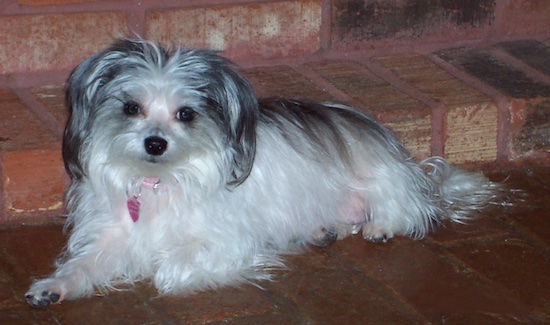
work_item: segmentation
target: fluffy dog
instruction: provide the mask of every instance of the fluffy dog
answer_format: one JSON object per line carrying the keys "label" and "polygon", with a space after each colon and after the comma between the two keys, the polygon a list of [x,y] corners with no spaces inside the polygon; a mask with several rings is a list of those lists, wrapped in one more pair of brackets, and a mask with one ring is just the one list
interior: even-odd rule
{"label": "fluffy dog", "polygon": [[55,271],[49,278],[35,282],[25,296],[29,304],[36,307],[92,295],[95,290],[103,291],[149,278],[161,294],[188,294],[201,290],[232,284],[270,279],[269,269],[284,267],[280,256],[309,244],[324,245],[358,232],[371,241],[384,242],[398,234],[419,238],[446,218],[459,222],[490,204],[499,202],[500,185],[490,182],[481,174],[456,169],[441,158],[432,157],[418,165],[387,129],[360,111],[343,105],[280,99],[258,101],[249,83],[232,69],[231,64],[210,50],[166,49],[150,42],[139,40],[121,40],[80,64],[70,77],[67,87],[67,103],[71,114],[64,134],[63,153],[66,169],[72,179],[67,198],[69,241]]}

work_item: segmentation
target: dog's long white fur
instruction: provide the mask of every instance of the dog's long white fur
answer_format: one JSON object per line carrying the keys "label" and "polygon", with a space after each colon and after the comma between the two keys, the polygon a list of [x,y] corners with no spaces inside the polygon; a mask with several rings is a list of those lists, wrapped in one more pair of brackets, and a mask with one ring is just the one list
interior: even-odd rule
{"label": "dog's long white fur", "polygon": [[[77,68],[68,83],[67,93],[71,116],[64,139],[64,158],[73,182],[67,194],[69,241],[55,271],[49,278],[35,282],[25,297],[31,305],[42,307],[52,302],[89,296],[96,290],[114,289],[118,284],[150,279],[162,294],[185,294],[226,285],[270,279],[269,269],[284,267],[280,254],[294,252],[308,244],[322,242],[326,232],[340,238],[361,231],[364,237],[376,241],[385,241],[398,234],[420,238],[445,218],[460,222],[500,199],[503,187],[489,181],[483,174],[464,171],[451,166],[442,158],[432,157],[418,165],[387,129],[363,113],[343,105],[278,99],[258,102],[249,84],[233,70],[227,62],[211,51],[181,49],[166,50],[150,42],[123,40],[88,59]],[[166,153],[150,155],[142,144],[148,136],[159,136],[167,141]],[[191,108],[196,115],[192,121],[178,121],[175,117],[181,107]],[[129,214],[128,201],[139,200],[139,219],[134,222]],[[123,110],[130,104],[139,108],[139,115],[129,117]],[[144,186],[147,178],[159,180],[158,189]]]}

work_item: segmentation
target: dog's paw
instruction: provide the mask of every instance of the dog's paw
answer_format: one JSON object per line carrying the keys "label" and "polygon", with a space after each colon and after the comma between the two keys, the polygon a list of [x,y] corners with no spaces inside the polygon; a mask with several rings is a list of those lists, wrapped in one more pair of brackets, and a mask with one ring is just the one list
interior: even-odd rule
{"label": "dog's paw", "polygon": [[315,245],[319,247],[325,247],[329,245],[338,239],[338,233],[335,229],[331,227],[332,228],[323,228],[319,230],[314,234],[313,243]]}
{"label": "dog's paw", "polygon": [[57,293],[52,292],[48,290],[41,290],[43,291],[33,292],[30,291],[25,294],[25,298],[28,304],[33,307],[40,308],[44,308],[48,307],[52,303],[56,303],[60,301],[61,295]]}
{"label": "dog's paw", "polygon": [[47,278],[33,283],[33,284],[25,295],[25,299],[30,306],[38,308],[45,308],[52,304],[61,302],[64,298],[66,291],[64,288],[64,283],[58,279],[52,278]]}
{"label": "dog's paw", "polygon": [[386,230],[382,227],[377,226],[372,223],[368,223],[363,227],[363,231],[362,233],[364,238],[372,242],[379,243],[385,243],[392,238],[393,238],[393,232],[391,231]]}

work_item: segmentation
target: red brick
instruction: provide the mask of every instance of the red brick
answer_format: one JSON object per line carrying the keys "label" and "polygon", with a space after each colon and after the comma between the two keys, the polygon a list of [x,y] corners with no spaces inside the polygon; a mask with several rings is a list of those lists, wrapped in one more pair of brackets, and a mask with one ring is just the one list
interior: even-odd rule
{"label": "red brick", "polygon": [[504,223],[504,216],[492,215],[484,215],[478,218],[473,218],[467,221],[463,224],[448,222],[446,222],[432,233],[427,236],[427,238],[446,244],[455,244],[458,242],[475,240],[485,240],[489,238],[501,237],[507,234],[508,229]]}
{"label": "red brick", "polygon": [[32,89],[32,93],[37,100],[52,114],[60,125],[65,125],[68,117],[68,110],[65,105],[65,94],[63,86],[55,85],[50,85]]}
{"label": "red brick", "polygon": [[491,99],[457,79],[423,56],[417,55],[405,55],[380,58],[376,59],[379,63],[413,86],[417,88],[436,102],[442,102],[446,111],[444,119],[444,134],[443,141],[445,157],[455,163],[489,161],[494,161],[497,156],[497,133],[498,113],[496,104]]}
{"label": "red brick", "polygon": [[550,209],[550,193],[548,190],[548,184],[550,184],[550,170],[538,167],[529,168],[527,173],[518,171],[514,171],[506,173],[507,177],[505,183],[510,188],[523,190],[523,196],[516,195],[517,199],[514,207],[506,209],[506,214],[512,221],[512,228],[519,230],[523,230],[524,236],[535,241],[539,240],[546,245],[550,245],[550,219],[546,215]]}
{"label": "red brick", "polygon": [[502,314],[520,318],[525,317],[529,311],[526,305],[509,296],[504,288],[476,277],[471,270],[450,264],[431,250],[426,244],[406,238],[395,238],[386,244],[375,244],[364,241],[359,235],[355,237],[336,243],[336,248],[358,265],[368,275],[392,288],[420,313],[433,322],[438,322],[454,315],[475,314],[481,315],[490,314]]}
{"label": "red brick", "polygon": [[474,162],[483,162],[494,161],[497,156],[497,143],[496,145],[498,115],[496,104],[492,103],[482,103],[470,105],[452,107],[448,111],[445,117],[445,131],[444,152],[446,157],[453,163]]}
{"label": "red brick", "polygon": [[[96,2],[102,0],[18,0],[17,2],[22,5],[35,6],[57,5],[71,4],[74,3]],[[116,0],[108,0],[111,1],[118,1]],[[117,0],[120,1],[122,0]]]}
{"label": "red brick", "polygon": [[[0,251],[7,262],[0,269],[10,269],[10,273],[21,285],[16,287],[17,289],[26,290],[32,279],[45,276],[54,271],[54,261],[61,251],[66,240],[61,225],[47,225],[49,226],[31,227],[24,227],[0,230]],[[21,296],[25,293],[22,291]]]}
{"label": "red brick", "polygon": [[511,124],[510,137],[511,142],[510,146],[512,158],[520,158],[535,153],[540,153],[547,156],[550,151],[550,117],[550,97],[541,97],[530,99],[510,99]]}
{"label": "red brick", "polygon": [[[148,300],[144,298],[139,290],[125,290],[121,292],[109,292],[104,295],[98,294],[91,297],[77,300],[68,301],[63,301],[61,305],[54,305],[50,307],[50,311],[61,324],[80,324],[84,323],[93,324],[134,324],[138,323],[143,324],[153,324],[158,323],[159,316],[155,315],[153,310],[149,305]],[[91,309],[102,312],[90,312]],[[85,320],[82,319],[85,314]]]}
{"label": "red brick", "polygon": [[165,297],[153,300],[147,303],[162,315],[171,319],[178,319],[179,323],[192,324],[203,324],[218,321],[222,321],[229,318],[241,317],[274,313],[278,307],[275,301],[273,301],[265,291],[250,285],[243,285],[242,287],[236,288],[225,287],[214,291],[201,292],[188,297]]}
{"label": "red brick", "polygon": [[550,305],[550,272],[540,272],[547,269],[550,264],[550,258],[546,255],[520,240],[510,237],[499,241],[486,243],[477,243],[449,249],[452,253],[486,277],[507,287],[515,297],[519,297],[527,305],[534,307],[536,313],[546,313]]}
{"label": "red brick", "polygon": [[0,17],[0,33],[3,37],[3,43],[0,49],[0,74],[19,73],[54,70],[71,69],[86,57],[94,53],[111,42],[114,37],[122,37],[126,35],[126,21],[123,13],[102,12],[104,13],[87,13],[9,16]]}
{"label": "red brick", "polygon": [[181,44],[191,47],[207,48],[225,51],[223,54],[234,59],[238,58],[295,56],[317,52],[320,48],[321,1],[315,0],[305,0],[301,1],[267,2],[253,4],[174,10],[169,10],[150,12],[146,18],[147,30],[146,37],[170,44]]}
{"label": "red brick", "polygon": [[374,75],[357,62],[347,61],[326,61],[308,64],[308,67],[318,73],[329,82],[361,103],[361,108],[365,109],[376,118],[392,129],[408,150],[417,158],[427,158],[431,152],[431,110],[425,105],[401,92],[385,81]]}
{"label": "red brick", "polygon": [[41,148],[50,149],[58,148],[58,142],[48,130],[40,122],[32,112],[30,112],[13,92],[9,90],[0,88],[0,150],[12,150],[35,149]]}
{"label": "red brick", "polygon": [[2,252],[0,259],[0,322],[10,324],[9,322],[14,323],[18,321],[22,322],[25,318],[30,325],[32,318],[24,311],[28,308],[20,303],[20,301],[13,299],[14,294],[16,294],[15,289],[13,284],[17,283],[19,281],[8,271],[14,266],[9,264],[4,258],[4,253]]}
{"label": "red brick", "polygon": [[260,324],[265,325],[295,324],[308,324],[307,320],[305,320],[288,312],[288,310],[282,310],[274,313],[257,315],[250,315],[234,317],[231,317],[218,322],[211,322],[207,324],[216,325],[229,324],[242,325],[256,325]]}
{"label": "red brick", "polygon": [[2,175],[3,205],[6,215],[4,220],[19,220],[24,222],[23,216],[31,212],[59,210],[62,205],[62,199],[64,184],[64,174],[59,142],[19,100],[14,93],[3,88],[0,92],[0,140]]}
{"label": "red brick", "polygon": [[498,27],[500,34],[513,38],[513,35],[518,36],[528,36],[544,34],[548,32],[548,17],[550,17],[550,7],[546,0],[517,0],[515,1],[504,1],[503,3],[505,7],[502,11],[501,15],[497,16]]}
{"label": "red brick", "polygon": [[[4,208],[14,218],[18,215],[34,212],[40,212],[59,211],[62,207],[64,184],[64,170],[60,150],[49,150],[35,149],[33,150],[11,151],[6,151],[2,153]],[[16,219],[23,221],[19,218]]]}
{"label": "red brick", "polygon": [[328,250],[315,249],[307,254],[288,257],[287,260],[290,270],[281,276],[271,285],[286,297],[293,299],[305,316],[317,324],[380,324],[385,323],[392,324],[423,323],[424,319],[417,313],[393,295],[391,290],[376,282],[359,270],[356,266],[337,254],[332,253]]}
{"label": "red brick", "polygon": [[523,63],[540,72],[550,75],[550,45],[548,45],[533,39],[529,39],[527,40],[522,40],[498,43],[498,47],[503,49],[509,54],[519,60]]}
{"label": "red brick", "polygon": [[461,1],[402,1],[386,0],[366,1],[332,0],[332,42],[334,46],[341,46],[347,43],[373,43],[378,42],[386,46],[388,42],[394,40],[402,41],[419,40],[437,40],[441,41],[473,39],[485,36],[494,19],[495,0]]}
{"label": "red brick", "polygon": [[266,67],[247,69],[242,69],[241,72],[252,84],[257,94],[261,98],[272,97],[295,98],[308,99],[318,101],[334,101],[334,98],[328,93],[320,88],[311,81],[288,66],[280,66]]}

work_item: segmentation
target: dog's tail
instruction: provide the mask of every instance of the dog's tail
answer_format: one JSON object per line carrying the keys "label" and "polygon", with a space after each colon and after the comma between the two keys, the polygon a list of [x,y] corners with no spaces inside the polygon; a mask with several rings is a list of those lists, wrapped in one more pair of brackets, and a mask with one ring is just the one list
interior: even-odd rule
{"label": "dog's tail", "polygon": [[513,191],[509,189],[501,183],[491,182],[482,172],[470,172],[455,167],[451,165],[444,159],[440,157],[431,157],[420,163],[435,186],[435,196],[440,206],[443,218],[447,218],[455,222],[463,222],[469,218],[477,216],[482,211],[489,207],[498,205],[503,206],[512,205],[512,200],[510,197]]}

